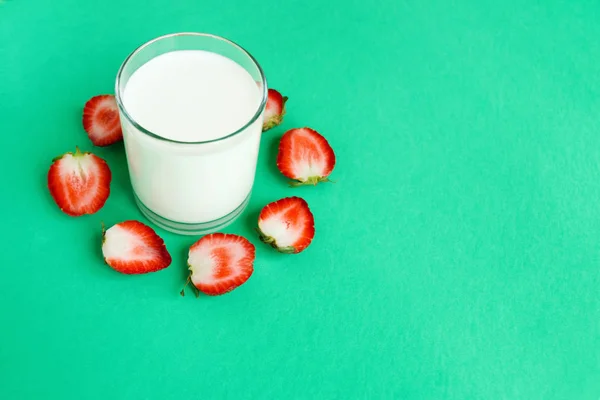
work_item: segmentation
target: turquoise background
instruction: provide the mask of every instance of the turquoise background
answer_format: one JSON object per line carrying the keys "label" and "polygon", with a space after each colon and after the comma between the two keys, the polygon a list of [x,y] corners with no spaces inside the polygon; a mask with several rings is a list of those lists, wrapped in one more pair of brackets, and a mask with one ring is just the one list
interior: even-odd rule
{"label": "turquoise background", "polygon": [[[0,120],[2,169],[0,279],[0,399],[600,399],[600,4],[596,0],[448,1],[257,1],[9,0],[0,4]],[[81,128],[81,108],[90,96],[113,92],[116,71],[129,52],[147,40],[166,33],[192,30],[219,34],[241,43],[261,62],[271,85],[290,97],[285,125],[264,134],[253,197],[246,213],[225,231],[245,235],[257,246],[256,271],[246,285],[220,298],[179,297],[186,274],[187,248],[198,238],[177,236],[158,229],[174,259],[169,269],[144,276],[122,276],[103,264],[100,247],[100,222],[110,225],[126,219],[144,219],[133,203],[122,144],[95,150]],[[104,208],[95,215],[72,219],[59,211],[48,193],[45,180],[52,157],[74,150],[76,144],[106,159],[113,171],[112,193]],[[276,145],[285,129],[312,126],[328,138],[338,158],[333,185],[290,189],[275,167]],[[291,194],[306,198],[317,220],[314,244],[298,256],[280,255],[260,243],[253,230],[259,210],[266,203]]]}

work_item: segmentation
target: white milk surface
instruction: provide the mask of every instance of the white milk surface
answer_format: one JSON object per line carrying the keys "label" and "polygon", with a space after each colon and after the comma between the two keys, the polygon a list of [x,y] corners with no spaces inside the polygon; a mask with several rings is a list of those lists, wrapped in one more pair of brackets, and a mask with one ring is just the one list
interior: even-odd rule
{"label": "white milk surface", "polygon": [[121,117],[133,190],[145,206],[160,216],[177,222],[190,223],[209,222],[227,215],[238,207],[250,193],[253,183],[261,134],[262,117],[238,135],[209,144],[193,144],[189,142],[209,141],[224,137],[240,129],[250,121],[258,109],[261,99],[261,91],[250,74],[234,61],[215,53],[197,50],[186,50],[166,53],[152,59],[135,71],[126,84],[122,97],[123,106],[137,124],[160,137],[190,144],[178,144],[150,137]]}

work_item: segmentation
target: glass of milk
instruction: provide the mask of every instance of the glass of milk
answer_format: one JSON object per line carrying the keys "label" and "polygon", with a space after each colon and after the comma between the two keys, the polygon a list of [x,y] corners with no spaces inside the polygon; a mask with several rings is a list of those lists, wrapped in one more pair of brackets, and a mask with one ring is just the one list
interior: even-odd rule
{"label": "glass of milk", "polygon": [[234,221],[243,211],[249,200],[254,180],[267,94],[267,86],[263,71],[252,55],[233,42],[214,35],[197,33],[176,33],[157,38],[139,47],[125,60],[118,73],[116,84],[116,97],[119,109],[130,177],[136,202],[144,215],[151,221],[162,228],[181,234],[202,234],[219,230]]}

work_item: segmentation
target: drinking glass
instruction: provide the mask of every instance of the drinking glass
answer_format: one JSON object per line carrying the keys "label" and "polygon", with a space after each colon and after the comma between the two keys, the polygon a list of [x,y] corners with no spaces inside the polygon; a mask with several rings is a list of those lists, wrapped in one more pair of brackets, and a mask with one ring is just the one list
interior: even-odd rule
{"label": "drinking glass", "polygon": [[[199,33],[175,33],[156,38],[140,46],[127,57],[117,74],[115,94],[119,110],[130,178],[136,202],[142,213],[153,223],[167,230],[181,234],[197,235],[219,230],[231,223],[240,215],[248,204],[254,180],[263,122],[263,115],[267,97],[267,86],[263,71],[251,54],[233,42],[215,35]],[[147,62],[161,54],[179,50],[201,50],[213,52],[226,57],[243,67],[256,82],[260,101],[255,113],[246,123],[237,130],[214,140],[191,142],[182,142],[165,138],[150,131],[132,118],[123,102],[123,95],[129,79],[135,71]]]}

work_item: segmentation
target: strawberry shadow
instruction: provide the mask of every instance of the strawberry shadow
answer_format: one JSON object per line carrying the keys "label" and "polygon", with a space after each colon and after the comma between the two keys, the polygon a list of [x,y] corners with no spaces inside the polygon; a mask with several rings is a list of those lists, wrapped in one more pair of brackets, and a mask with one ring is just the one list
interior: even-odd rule
{"label": "strawberry shadow", "polygon": [[48,208],[51,209],[60,211],[49,190],[48,183],[48,171],[44,171],[40,173],[40,186],[39,184],[40,189],[44,193],[39,197],[43,197],[43,201],[45,205],[48,205]]}
{"label": "strawberry shadow", "polygon": [[277,157],[279,149],[279,144],[283,133],[275,133],[271,131],[263,133],[263,136],[267,136],[264,147],[267,149],[266,162],[266,166],[269,174],[277,180],[282,182],[286,182],[286,178],[280,173],[277,167]]}
{"label": "strawberry shadow", "polygon": [[111,189],[125,193],[128,202],[135,206],[135,199],[130,179],[125,149],[123,143],[120,142],[110,146],[103,148],[105,159],[109,165],[112,175]]}
{"label": "strawberry shadow", "polygon": [[261,243],[258,238],[257,227],[258,218],[261,210],[260,208],[250,208],[250,205],[247,210],[244,214],[244,226],[246,229],[247,237],[255,246]]}
{"label": "strawberry shadow", "polygon": [[104,263],[104,256],[102,251],[103,239],[103,233],[102,224],[91,224],[89,225],[93,225],[91,231],[93,232],[92,237],[93,240],[90,240],[91,244],[93,244],[95,258],[103,261]]}

